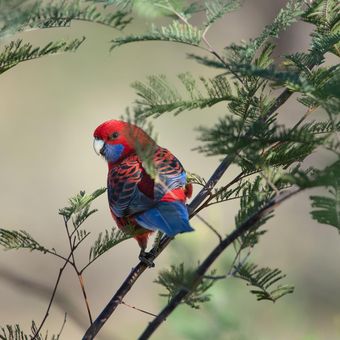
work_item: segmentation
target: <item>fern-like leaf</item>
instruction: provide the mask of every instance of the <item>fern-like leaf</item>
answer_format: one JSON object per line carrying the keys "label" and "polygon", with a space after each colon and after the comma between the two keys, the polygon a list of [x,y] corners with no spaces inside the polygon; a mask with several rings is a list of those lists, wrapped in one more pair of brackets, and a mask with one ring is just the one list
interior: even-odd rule
{"label": "fern-like leaf", "polygon": [[188,172],[187,173],[187,182],[190,183],[202,186],[205,186],[206,184],[206,180],[202,177],[194,173]]}
{"label": "fern-like leaf", "polygon": [[49,251],[49,250],[36,241],[29,233],[23,230],[15,231],[17,230],[9,230],[0,228],[0,245],[4,247],[5,250],[20,249],[28,249],[32,251],[36,250],[45,253]]}
{"label": "fern-like leaf", "polygon": [[93,245],[90,249],[89,258],[89,262],[92,262],[109,250],[120,243],[132,237],[132,235],[123,231],[112,228],[111,231],[105,230],[105,232],[99,234],[97,239]]}
{"label": "fern-like leaf", "polygon": [[206,1],[205,3],[207,20],[204,25],[207,27],[211,25],[216,21],[227,13],[232,11],[235,10],[240,7],[240,0],[214,0],[212,1]]}
{"label": "fern-like leaf", "polygon": [[340,233],[340,181],[339,177],[340,171],[340,162],[338,161],[336,165],[331,168],[331,171],[328,171],[328,183],[325,184],[330,187],[329,192],[330,196],[311,196],[310,198],[312,201],[312,208],[314,208],[311,212],[312,218],[321,223],[330,225],[338,229]]}
{"label": "fern-like leaf", "polygon": [[179,266],[171,265],[170,270],[162,270],[159,274],[158,278],[154,282],[163,286],[168,292],[160,295],[161,296],[167,297],[169,301],[176,295],[178,291],[182,289],[186,289],[190,294],[182,301],[191,307],[197,309],[199,308],[200,304],[206,302],[210,300],[209,295],[206,294],[206,291],[215,283],[216,279],[212,278],[216,271],[213,270],[208,278],[203,278],[203,280],[199,283],[195,285],[193,281],[194,274],[195,270],[192,268],[185,268],[182,262]]}
{"label": "fern-like leaf", "polygon": [[0,340],[31,340],[32,338],[32,333],[33,335],[35,340],[46,340],[50,339],[53,340],[59,340],[60,334],[58,335],[53,335],[49,338],[47,331],[45,335],[41,333],[37,334],[38,329],[36,324],[33,320],[31,326],[31,334],[29,335],[28,335],[24,332],[19,324],[11,325],[6,325],[5,327],[1,327],[0,330]]}
{"label": "fern-like leaf", "polygon": [[82,191],[78,194],[70,199],[69,200],[69,206],[66,207],[59,210],[60,215],[64,216],[65,220],[67,221],[75,214],[75,220],[74,218],[75,224],[79,226],[89,216],[97,210],[90,210],[90,206],[91,202],[101,195],[106,191],[106,188],[100,188],[95,191],[91,194],[86,194],[85,191]]}
{"label": "fern-like leaf", "polygon": [[234,277],[247,281],[247,285],[255,287],[256,288],[249,291],[256,296],[258,300],[267,300],[275,302],[280,298],[288,294],[293,293],[295,287],[288,285],[277,285],[274,289],[272,286],[276,283],[282,279],[286,277],[286,275],[282,274],[282,271],[278,269],[262,268],[258,268],[258,266],[252,263],[244,263],[246,264],[241,264],[235,267]]}
{"label": "fern-like leaf", "polygon": [[280,32],[288,28],[292,24],[296,21],[299,16],[304,13],[303,10],[303,0],[291,0],[287,2],[285,7],[280,10],[277,16],[272,23],[266,26],[260,36],[255,39],[251,40],[247,43],[240,45],[234,44],[230,45],[227,49],[229,52],[229,59],[231,63],[250,63],[253,59],[256,53],[261,46],[271,38],[277,38]]}
{"label": "fern-like leaf", "polygon": [[171,24],[167,26],[163,26],[159,28],[153,25],[151,28],[150,32],[140,35],[131,35],[119,38],[112,40],[111,50],[117,47],[128,43],[144,41],[168,41],[182,43],[194,46],[198,46],[200,43],[202,35],[202,31],[194,26],[179,23],[176,19]]}
{"label": "fern-like leaf", "polygon": [[70,42],[62,41],[51,42],[43,47],[33,47],[33,45],[29,43],[25,43],[20,39],[12,42],[8,45],[4,47],[4,50],[0,54],[0,74],[3,73],[21,62],[39,58],[43,56],[65,52],[75,52],[84,41],[85,37],[81,39],[75,39]]}
{"label": "fern-like leaf", "polygon": [[88,5],[84,5],[83,1],[78,0],[64,1],[52,1],[48,3],[43,3],[37,2],[33,4],[29,4],[15,9],[2,18],[3,25],[0,28],[0,37],[20,31],[28,29],[41,28],[66,27],[70,26],[73,20],[86,21],[104,25],[121,30],[132,20],[125,11],[117,11],[105,14],[94,4]]}
{"label": "fern-like leaf", "polygon": [[191,110],[197,108],[203,108],[212,106],[219,102],[229,100],[233,98],[231,91],[231,87],[226,77],[221,76],[210,79],[200,78],[199,85],[195,78],[189,73],[183,73],[178,75],[178,77],[184,89],[179,92],[168,80],[165,75],[155,76],[149,76],[147,84],[140,82],[135,82],[132,86],[137,92],[138,96],[142,99],[135,101],[139,107],[139,114],[146,116],[154,115],[157,116],[165,112],[173,112],[177,114],[186,110]]}

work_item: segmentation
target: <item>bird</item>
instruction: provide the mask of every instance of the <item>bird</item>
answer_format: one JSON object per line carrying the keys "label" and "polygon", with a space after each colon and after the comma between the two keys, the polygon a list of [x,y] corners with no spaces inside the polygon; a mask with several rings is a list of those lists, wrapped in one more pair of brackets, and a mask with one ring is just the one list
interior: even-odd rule
{"label": "bird", "polygon": [[[106,160],[108,166],[107,187],[108,201],[111,214],[119,229],[123,230],[128,228],[133,229],[133,234],[140,247],[139,259],[150,267],[154,265],[151,259],[151,253],[146,252],[148,238],[155,231],[160,231],[169,237],[173,237],[180,233],[189,232],[195,230],[190,226],[186,200],[192,196],[192,184],[187,183],[185,170],[179,160],[168,150],[157,145],[155,141],[141,128],[131,123],[120,120],[110,120],[98,125],[93,134],[94,139],[93,144],[95,152]],[[150,159],[155,175],[153,176],[148,173],[143,154]]]}

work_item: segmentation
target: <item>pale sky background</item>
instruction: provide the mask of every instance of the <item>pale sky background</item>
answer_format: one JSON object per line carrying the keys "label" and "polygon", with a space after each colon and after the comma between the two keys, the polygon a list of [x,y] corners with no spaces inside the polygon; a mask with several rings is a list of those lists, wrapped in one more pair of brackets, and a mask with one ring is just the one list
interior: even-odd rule
{"label": "pale sky background", "polygon": [[[18,36],[38,44],[56,38],[88,37],[85,43],[76,53],[53,56],[23,63],[0,76],[0,146],[1,166],[0,187],[1,227],[12,229],[24,229],[44,245],[68,252],[68,246],[62,219],[57,210],[65,206],[69,197],[82,190],[89,192],[106,185],[106,164],[92,150],[92,134],[97,125],[108,119],[118,118],[137,97],[129,85],[136,80],[145,80],[147,75],[165,73],[172,79],[180,72],[190,71],[197,75],[212,76],[217,72],[185,58],[188,52],[201,52],[180,44],[156,42],[130,44],[109,53],[109,41],[122,33],[99,25],[74,22],[71,28],[53,29],[25,33]],[[220,339],[340,339],[339,280],[338,259],[340,255],[340,238],[335,229],[315,223],[309,216],[310,209],[306,194],[301,194],[282,205],[267,226],[268,232],[253,253],[253,260],[263,266],[280,267],[288,276],[285,282],[296,285],[295,293],[274,304],[257,301],[242,281],[220,281],[211,292],[211,302],[196,312],[182,305],[157,332],[154,339],[184,339],[189,338],[179,328],[179,320],[216,327],[209,317],[208,309],[217,306],[239,324],[240,330],[231,330],[228,324],[217,326],[225,328],[225,335]],[[39,323],[45,312],[61,263],[55,258],[35,252],[21,251],[0,252],[0,325],[19,323],[28,330],[32,319]],[[192,150],[198,144],[195,126],[212,126],[218,117],[225,113],[225,102],[210,109],[185,112],[175,118],[170,114],[166,114],[154,121],[159,144],[171,150],[182,162],[188,171],[198,173],[207,179],[219,163],[219,157],[208,158]],[[153,282],[159,270],[182,261],[195,263],[203,259],[216,242],[216,237],[194,218],[192,222],[196,232],[179,236],[156,262],[156,268],[147,271],[124,300],[128,303],[156,314],[167,301],[157,295],[163,290]],[[98,314],[137,261],[139,249],[135,240],[129,240],[114,248],[85,273],[86,286],[94,316]],[[217,22],[208,35],[210,42],[219,50],[230,43],[258,36],[265,24],[271,21],[285,1],[259,0],[248,0],[242,9]],[[47,325],[50,334],[57,333],[62,323],[64,311],[69,314],[62,339],[80,339],[88,325],[87,315],[75,273],[68,269],[63,277],[57,296],[58,304],[53,305]],[[136,338],[151,319],[148,316],[121,305],[97,338],[103,340],[112,339],[123,340]],[[309,25],[297,24],[281,35],[278,53],[287,53],[307,49]],[[237,201],[201,213],[224,234],[232,230]],[[87,225],[93,240],[99,232],[113,225],[104,194],[93,205],[100,211],[90,218]],[[304,112],[292,99],[280,109],[282,122],[293,125]],[[128,27],[127,32],[142,32],[151,24],[144,18]],[[86,262],[90,240],[76,256],[82,263]],[[219,261],[219,270],[228,269],[225,265],[232,254],[230,250]],[[329,163],[328,155],[314,155],[320,167]],[[226,174],[225,181],[234,177],[236,169],[232,169]]]}

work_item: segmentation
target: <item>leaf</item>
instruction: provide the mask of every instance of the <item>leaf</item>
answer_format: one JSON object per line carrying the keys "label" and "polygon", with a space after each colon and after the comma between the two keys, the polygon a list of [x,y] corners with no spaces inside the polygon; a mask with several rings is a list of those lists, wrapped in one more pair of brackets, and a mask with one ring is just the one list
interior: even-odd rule
{"label": "leaf", "polygon": [[195,271],[195,268],[185,268],[183,263],[176,266],[172,264],[169,270],[164,270],[160,271],[158,278],[154,282],[163,286],[169,293],[160,294],[160,296],[167,297],[169,301],[176,295],[178,291],[182,289],[186,289],[189,293],[182,302],[187,304],[193,308],[198,309],[200,304],[206,302],[210,300],[209,295],[205,294],[208,289],[215,283],[216,279],[212,278],[215,273],[214,269],[211,273],[211,277],[206,277],[196,285],[193,280]]}
{"label": "leaf", "polygon": [[29,233],[23,230],[15,231],[17,230],[9,230],[0,228],[0,245],[4,247],[5,250],[18,249],[28,249],[32,251],[36,250],[45,253],[49,250],[43,246],[36,241]]}
{"label": "leaf", "polygon": [[194,173],[188,172],[186,172],[187,178],[187,183],[198,184],[196,185],[205,186],[206,184],[206,180],[200,176]]}
{"label": "leaf", "polygon": [[122,37],[117,38],[112,41],[111,50],[117,47],[128,43],[144,41],[168,41],[182,43],[194,46],[198,46],[201,40],[202,32],[201,30],[194,26],[179,23],[176,19],[170,25],[157,28],[156,26],[152,25],[150,32],[140,35],[130,35]]}
{"label": "leaf", "polygon": [[[240,208],[235,218],[235,224],[237,228],[243,224],[247,220],[261,209],[270,199],[273,195],[273,190],[266,184],[268,183],[263,184],[263,179],[261,176],[257,176],[253,183],[247,181],[242,187],[242,192],[240,195]],[[271,213],[265,215],[261,215],[251,230],[247,234],[243,234],[240,238],[240,243],[242,248],[253,247],[258,241],[259,237],[265,233],[265,231],[258,231],[258,229],[268,221],[274,215]]]}
{"label": "leaf", "polygon": [[109,250],[120,243],[132,237],[132,235],[126,232],[112,228],[111,231],[105,230],[105,232],[99,234],[97,239],[93,245],[90,249],[89,258],[89,262],[92,262]]}
{"label": "leaf", "polygon": [[277,16],[272,23],[266,26],[260,36],[246,43],[239,45],[235,44],[231,44],[227,49],[229,52],[229,59],[231,63],[250,63],[254,57],[258,49],[270,38],[277,38],[280,32],[286,29],[297,20],[297,19],[303,12],[302,8],[303,6],[303,0],[291,0],[287,2],[285,7],[280,10]]}
{"label": "leaf", "polygon": [[46,340],[50,339],[53,340],[57,340],[59,339],[59,335],[53,335],[49,338],[47,331],[45,335],[41,334],[42,333],[37,334],[38,329],[35,322],[33,321],[32,320],[31,329],[31,335],[28,335],[22,330],[20,325],[19,324],[11,325],[6,325],[5,327],[1,327],[0,330],[0,340],[31,340],[33,336],[32,335],[35,335],[34,339],[37,340]]}
{"label": "leaf", "polygon": [[48,3],[42,3],[38,2],[19,7],[3,16],[3,25],[0,29],[0,37],[15,33],[16,32],[34,28],[68,27],[73,20],[85,21],[105,25],[120,30],[124,29],[127,24],[131,22],[132,18],[128,17],[128,13],[123,11],[117,11],[105,14],[102,13],[95,4],[84,6],[83,2],[79,0],[64,1],[51,1]]}
{"label": "leaf", "polygon": [[204,24],[205,27],[207,27],[214,23],[216,21],[227,13],[237,9],[240,7],[240,1],[238,0],[208,0],[210,1],[205,1],[206,13],[207,20]]}
{"label": "leaf", "polygon": [[0,54],[0,74],[3,73],[21,62],[30,60],[53,54],[67,52],[75,52],[84,41],[85,37],[81,39],[75,39],[69,42],[63,41],[57,41],[49,43],[43,47],[33,47],[33,45],[29,43],[25,43],[20,39],[9,43]]}
{"label": "leaf", "polygon": [[138,108],[138,114],[142,116],[158,116],[166,112],[173,112],[177,115],[185,110],[191,110],[197,108],[203,108],[212,106],[222,101],[230,100],[232,98],[231,87],[226,77],[221,76],[210,79],[200,77],[199,82],[189,73],[182,73],[177,76],[183,88],[179,91],[170,83],[165,75],[153,76],[148,76],[148,83],[136,82],[131,85],[137,91],[137,95],[141,98],[136,101]]}
{"label": "leaf", "polygon": [[289,285],[277,285],[274,289],[273,285],[282,279],[286,277],[286,275],[282,274],[282,271],[278,269],[271,269],[267,267],[263,268],[258,268],[258,266],[252,263],[247,263],[243,264],[240,264],[235,267],[234,277],[247,281],[247,285],[253,286],[256,288],[249,291],[256,296],[258,300],[267,300],[275,302],[280,298],[286,295],[294,292],[294,287]]}
{"label": "leaf", "polygon": [[106,188],[101,188],[96,190],[91,194],[86,194],[85,191],[80,191],[80,193],[70,199],[69,200],[69,206],[66,207],[59,210],[59,214],[65,217],[66,221],[70,219],[72,215],[75,215],[74,223],[78,226],[84,222],[88,217],[97,210],[90,210],[90,206],[91,202],[101,195],[106,191]]}
{"label": "leaf", "polygon": [[340,181],[339,177],[340,171],[339,165],[336,171],[330,174],[330,176],[333,180],[326,186],[330,187],[329,192],[330,196],[311,196],[310,198],[312,201],[312,208],[314,208],[311,212],[312,218],[322,224],[327,224],[337,228],[340,233]]}

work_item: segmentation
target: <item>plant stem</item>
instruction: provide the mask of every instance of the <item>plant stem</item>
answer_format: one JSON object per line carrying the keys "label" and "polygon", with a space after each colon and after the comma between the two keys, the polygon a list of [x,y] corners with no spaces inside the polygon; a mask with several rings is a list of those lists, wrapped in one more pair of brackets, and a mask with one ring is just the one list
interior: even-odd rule
{"label": "plant stem", "polygon": [[[64,223],[68,239],[71,252],[72,262],[71,264],[77,275],[81,289],[86,307],[88,315],[90,321],[90,325],[91,325],[93,321],[89,304],[84,284],[84,279],[83,281],[82,273],[79,271],[75,260],[74,251],[76,248],[75,243],[75,239],[74,237],[74,242],[72,242],[72,237],[73,233],[70,233],[68,226],[68,224],[66,219],[64,216]],[[76,232],[79,229],[75,229]]]}
{"label": "plant stem", "polygon": [[40,338],[39,333],[41,330],[46,320],[49,315],[49,312],[56,293],[57,289],[58,286],[63,272],[66,267],[70,262],[71,261],[69,261],[72,255],[72,252],[71,252],[61,268],[59,269],[59,273],[51,296],[47,309],[42,321],[39,326],[35,334],[33,334],[33,336],[31,340],[39,339]]}

